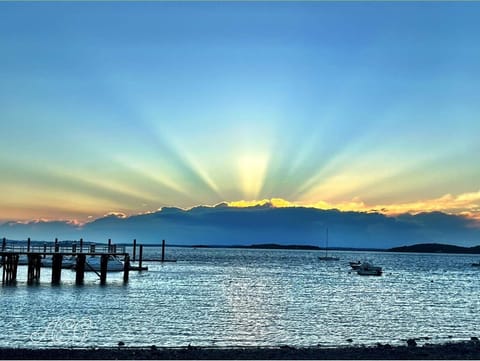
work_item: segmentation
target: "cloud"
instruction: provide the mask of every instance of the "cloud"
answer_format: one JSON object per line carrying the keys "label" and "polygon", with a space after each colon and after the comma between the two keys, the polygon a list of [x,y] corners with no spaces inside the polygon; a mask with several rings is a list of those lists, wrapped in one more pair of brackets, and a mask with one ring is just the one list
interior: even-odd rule
{"label": "cloud", "polygon": [[105,213],[104,217],[110,217],[123,218],[127,218],[127,215],[125,213],[121,212],[110,212],[106,214]]}
{"label": "cloud", "polygon": [[428,199],[415,202],[395,204],[391,205],[379,205],[379,207],[385,208],[385,213],[390,214],[412,213],[414,214],[424,212],[441,212],[450,214],[463,215],[480,221],[480,191],[476,192],[465,193],[454,196],[450,194],[447,194],[435,199]]}
{"label": "cloud", "polygon": [[331,209],[337,209],[343,211],[370,212],[378,212],[392,216],[406,213],[415,214],[426,212],[441,212],[453,215],[459,215],[474,219],[480,223],[480,191],[476,192],[464,193],[455,196],[451,194],[446,194],[438,198],[428,199],[412,202],[388,204],[368,204],[357,197],[349,201],[339,202],[328,202],[324,201],[310,202],[292,202],[277,198],[247,201],[243,200],[228,202],[228,205],[232,207],[249,207],[257,205],[271,204],[275,208],[288,207],[309,207],[326,210]]}
{"label": "cloud", "polygon": [[270,200],[247,207],[228,206],[224,203],[214,206],[199,206],[187,210],[174,207],[165,207],[156,212],[136,215],[127,217],[123,214],[114,213],[83,225],[67,222],[33,222],[23,223],[11,222],[0,225],[0,234],[11,239],[23,239],[30,237],[35,240],[70,239],[77,239],[81,237],[88,241],[106,242],[110,237],[115,242],[131,242],[134,238],[143,243],[160,243],[163,238],[171,244],[247,245],[257,243],[304,244],[323,246],[325,229],[329,228],[331,246],[367,248],[385,248],[410,244],[435,242],[471,246],[480,243],[480,231],[475,220],[464,215],[452,215],[440,212],[428,212],[391,216],[376,212],[343,211],[336,209],[320,209],[311,207],[293,206],[276,207],[275,204],[286,205],[286,203]]}

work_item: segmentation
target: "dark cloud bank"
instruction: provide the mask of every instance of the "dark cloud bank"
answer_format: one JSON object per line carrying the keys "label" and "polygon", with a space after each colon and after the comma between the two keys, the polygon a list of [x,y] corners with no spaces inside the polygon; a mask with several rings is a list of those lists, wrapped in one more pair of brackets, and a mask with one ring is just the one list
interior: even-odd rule
{"label": "dark cloud bank", "polygon": [[71,239],[104,242],[110,237],[115,243],[130,242],[135,238],[140,242],[146,244],[159,244],[163,238],[170,244],[187,245],[247,245],[259,243],[300,244],[324,246],[326,226],[329,230],[329,247],[383,248],[420,243],[446,243],[464,246],[480,245],[480,227],[472,219],[436,212],[413,215],[406,214],[391,218],[378,213],[344,212],[336,210],[323,210],[299,207],[293,208],[275,208],[269,205],[241,208],[229,207],[223,204],[215,207],[198,207],[187,210],[175,208],[164,208],[158,212],[122,218],[113,215],[95,220],[82,226],[61,222],[33,222],[25,224],[10,222],[0,225],[0,236],[12,239],[25,239],[29,236],[36,240]]}

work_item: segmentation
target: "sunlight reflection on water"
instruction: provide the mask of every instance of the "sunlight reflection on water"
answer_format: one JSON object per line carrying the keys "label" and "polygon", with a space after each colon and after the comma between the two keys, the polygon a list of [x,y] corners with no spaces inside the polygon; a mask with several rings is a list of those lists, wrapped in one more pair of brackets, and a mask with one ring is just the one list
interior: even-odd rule
{"label": "sunlight reflection on water", "polygon": [[[108,274],[107,286],[100,287],[96,276],[88,273],[85,286],[74,286],[75,273],[68,270],[62,271],[62,284],[56,288],[49,284],[50,270],[42,270],[42,284],[29,287],[22,281],[26,279],[26,267],[19,268],[17,287],[1,287],[2,331],[0,346],[52,347],[69,345],[76,346],[116,346],[120,340],[129,346],[152,345],[165,346],[206,345],[210,346],[251,345],[345,345],[350,337],[354,344],[385,342],[398,344],[411,337],[431,337],[430,343],[450,339],[467,339],[479,333],[477,316],[480,312],[480,303],[478,299],[480,271],[469,266],[478,257],[465,255],[392,254],[386,253],[336,252],[339,262],[322,262],[317,259],[318,253],[312,251],[168,248],[168,256],[179,260],[175,263],[147,263],[150,271],[141,273],[131,272],[129,285],[123,285],[121,273]],[[57,320],[70,320],[70,333],[81,320],[90,320],[85,337],[47,337],[34,343],[29,336],[43,332]],[[349,272],[348,260],[369,259],[385,268],[383,277],[362,277]],[[153,251],[146,247],[146,256]]]}

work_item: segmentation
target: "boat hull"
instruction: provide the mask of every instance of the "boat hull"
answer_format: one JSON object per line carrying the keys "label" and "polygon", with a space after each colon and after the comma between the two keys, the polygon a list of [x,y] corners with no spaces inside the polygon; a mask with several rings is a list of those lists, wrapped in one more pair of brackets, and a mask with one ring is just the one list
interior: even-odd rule
{"label": "boat hull", "polygon": [[[91,258],[87,258],[85,266],[85,271],[100,272],[101,270],[101,262],[99,257],[89,257]],[[116,272],[123,271],[124,269],[124,264],[117,259],[112,257],[111,257],[108,262],[107,267],[107,272]]]}
{"label": "boat hull", "polygon": [[349,262],[350,267],[354,270],[358,270],[361,266],[361,262]]}
{"label": "boat hull", "polygon": [[340,259],[336,257],[325,256],[327,257],[318,257],[319,260],[326,261],[337,261]]}
{"label": "boat hull", "polygon": [[382,270],[366,270],[358,269],[357,272],[358,275],[365,276],[381,276],[382,274]]}

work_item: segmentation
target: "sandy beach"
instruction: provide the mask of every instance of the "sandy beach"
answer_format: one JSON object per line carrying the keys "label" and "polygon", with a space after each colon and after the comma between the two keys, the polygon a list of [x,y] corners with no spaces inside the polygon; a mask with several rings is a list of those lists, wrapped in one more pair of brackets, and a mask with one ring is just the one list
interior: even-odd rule
{"label": "sandy beach", "polygon": [[276,347],[228,348],[190,347],[178,348],[164,348],[153,346],[146,348],[136,348],[120,347],[116,348],[82,349],[69,348],[59,349],[38,349],[6,348],[0,349],[0,359],[106,359],[110,360],[119,359],[197,359],[201,360],[216,359],[232,360],[291,359],[317,359],[321,360],[336,359],[355,359],[362,360],[373,359],[377,360],[386,359],[480,359],[480,343],[477,339],[472,341],[446,343],[438,345],[428,344],[421,346],[391,346],[387,344],[378,344],[372,347],[351,347],[329,348],[316,347],[298,348],[287,346]]}

